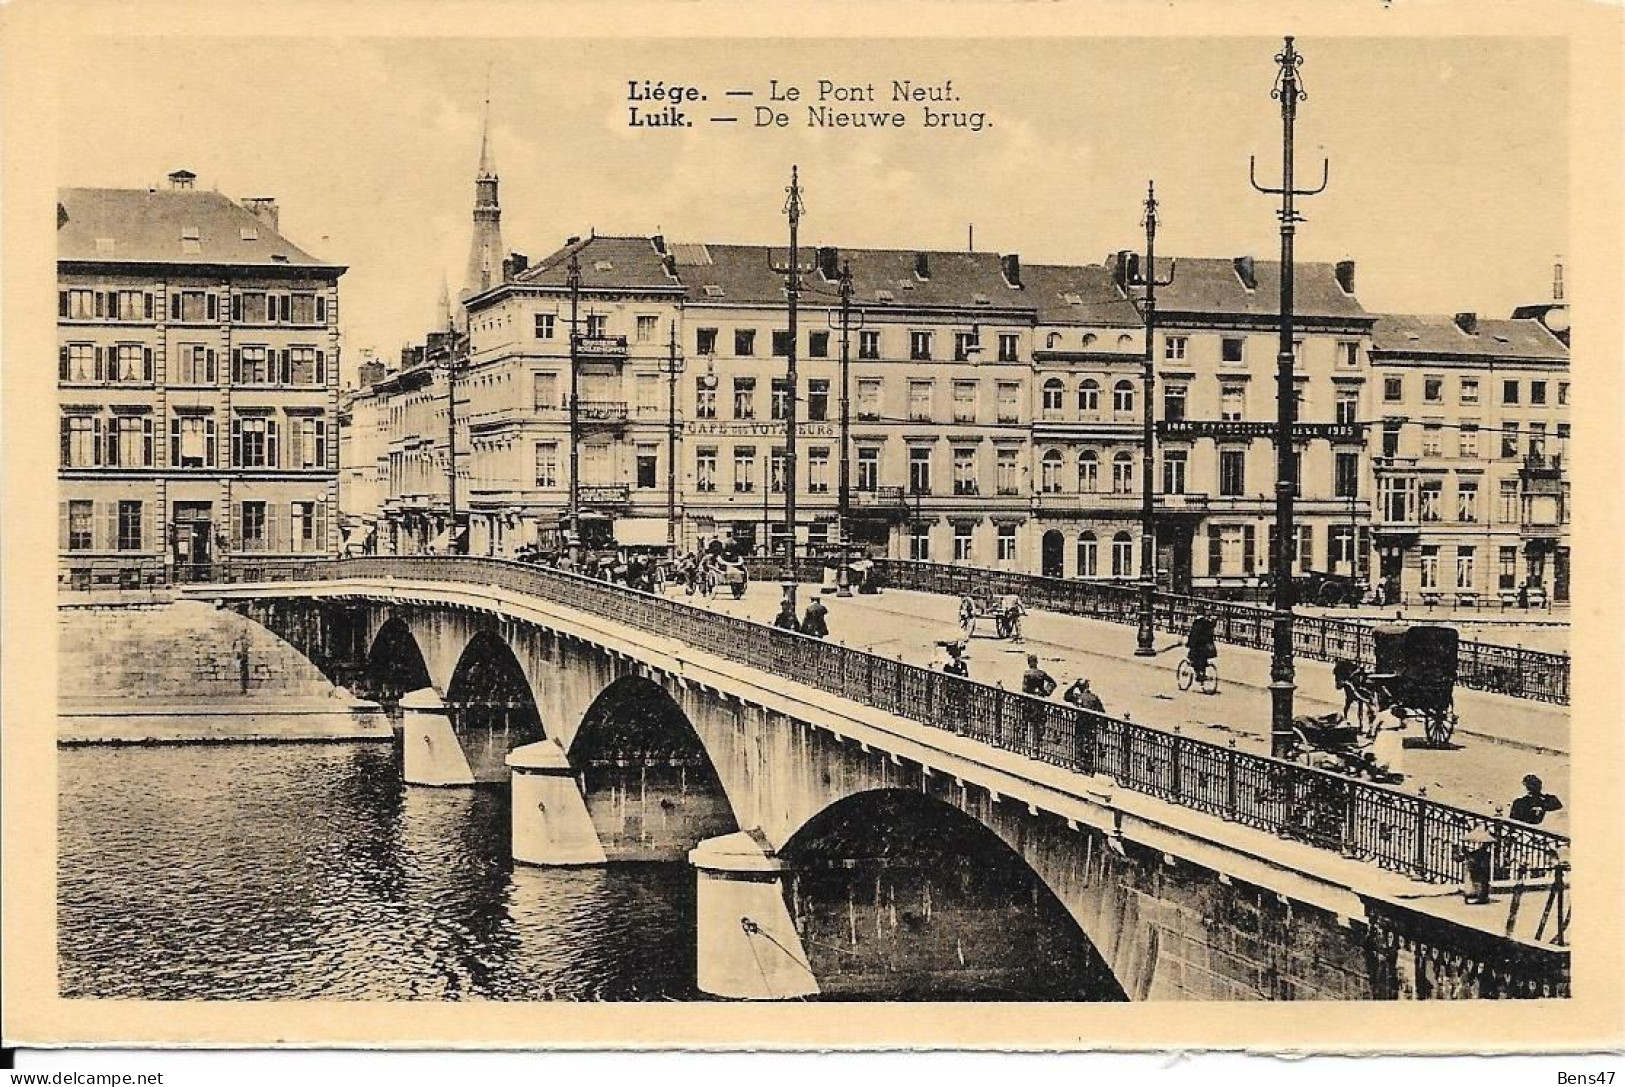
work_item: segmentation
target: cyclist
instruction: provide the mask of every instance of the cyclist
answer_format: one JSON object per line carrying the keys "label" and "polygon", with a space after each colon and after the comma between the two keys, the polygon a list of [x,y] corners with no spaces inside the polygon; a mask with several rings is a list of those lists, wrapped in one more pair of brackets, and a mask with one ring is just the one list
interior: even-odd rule
{"label": "cyclist", "polygon": [[1021,616],[1026,613],[1018,595],[1008,592],[1000,600],[997,619],[1000,637],[1021,642]]}
{"label": "cyclist", "polygon": [[1197,683],[1207,683],[1209,665],[1217,656],[1214,619],[1204,610],[1191,623],[1185,644],[1188,658],[1194,671]]}

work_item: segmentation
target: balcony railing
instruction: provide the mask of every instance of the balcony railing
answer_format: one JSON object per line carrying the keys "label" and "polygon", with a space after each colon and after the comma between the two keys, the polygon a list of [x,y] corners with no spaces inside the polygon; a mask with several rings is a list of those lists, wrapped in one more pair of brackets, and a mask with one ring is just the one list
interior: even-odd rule
{"label": "balcony railing", "polygon": [[[1367,861],[1424,882],[1461,882],[1470,834],[1489,834],[1495,875],[1550,870],[1569,841],[1566,837],[1321,770],[1071,707],[632,589],[557,570],[492,559],[400,557],[347,559],[301,568],[300,575],[346,579],[391,578],[473,585],[537,597],[617,623],[679,641],[700,651],[937,729],[1085,775],[1109,776],[1122,788],[1241,825]],[[952,576],[962,588],[972,582],[999,593],[1005,588],[986,579],[997,571],[909,563],[921,577]],[[818,564],[801,563],[800,577],[822,574]],[[891,563],[888,572],[899,576],[905,564]]]}
{"label": "balcony railing", "polygon": [[1522,471],[1528,475],[1558,474],[1562,471],[1562,458],[1561,454],[1532,453],[1525,454],[1522,463]]}
{"label": "balcony railing", "polygon": [[584,425],[603,424],[612,425],[624,423],[628,416],[628,402],[616,400],[582,400],[577,402],[577,420]]}

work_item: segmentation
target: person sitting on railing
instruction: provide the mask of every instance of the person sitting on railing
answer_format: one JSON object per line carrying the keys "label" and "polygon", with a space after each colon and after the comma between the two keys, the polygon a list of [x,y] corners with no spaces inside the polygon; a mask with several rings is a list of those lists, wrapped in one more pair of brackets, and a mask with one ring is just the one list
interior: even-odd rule
{"label": "person sitting on railing", "polygon": [[802,633],[815,638],[823,638],[828,636],[829,632],[827,621],[827,609],[820,598],[815,596],[809,604],[802,619],[800,629]]}
{"label": "person sitting on railing", "polygon": [[775,627],[796,632],[801,632],[802,626],[795,613],[794,606],[787,598],[781,602],[780,610],[773,623]]}
{"label": "person sitting on railing", "polygon": [[1091,690],[1090,681],[1084,677],[1079,677],[1066,691],[1063,695],[1063,700],[1068,703],[1081,709],[1104,715],[1105,711],[1103,703],[1097,694]]}

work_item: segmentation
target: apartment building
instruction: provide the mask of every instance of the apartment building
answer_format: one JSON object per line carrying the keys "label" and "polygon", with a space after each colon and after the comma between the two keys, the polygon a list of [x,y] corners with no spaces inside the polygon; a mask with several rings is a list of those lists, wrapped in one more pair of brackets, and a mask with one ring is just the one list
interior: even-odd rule
{"label": "apartment building", "polygon": [[279,206],[268,196],[240,202],[195,188],[195,175],[183,169],[169,175],[167,189],[60,189],[57,209],[60,454],[59,569],[64,586],[149,585],[211,576],[220,563],[250,563],[274,556],[328,556],[336,550],[338,281],[345,270],[302,251],[279,232]]}

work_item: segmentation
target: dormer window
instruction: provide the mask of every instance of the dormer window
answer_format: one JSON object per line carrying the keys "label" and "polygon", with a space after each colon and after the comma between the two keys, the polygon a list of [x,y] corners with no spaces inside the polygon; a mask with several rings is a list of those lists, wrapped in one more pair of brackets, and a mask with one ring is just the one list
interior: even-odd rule
{"label": "dormer window", "polygon": [[240,228],[240,240],[244,242],[250,242],[257,241],[259,237],[258,231],[256,226],[244,226]]}
{"label": "dormer window", "polygon": [[201,252],[200,233],[198,226],[183,226],[181,236],[181,244],[182,252],[188,254],[197,254]]}
{"label": "dormer window", "polygon": [[704,287],[704,292],[707,297],[715,298],[719,298],[723,296],[723,290],[719,285],[713,284],[706,284]]}
{"label": "dormer window", "polygon": [[613,271],[613,263],[608,260],[599,260],[594,263],[595,270],[601,272],[608,272]]}
{"label": "dormer window", "polygon": [[892,291],[884,289],[877,289],[876,294],[877,301],[885,303],[889,303],[894,301],[895,297]]}

